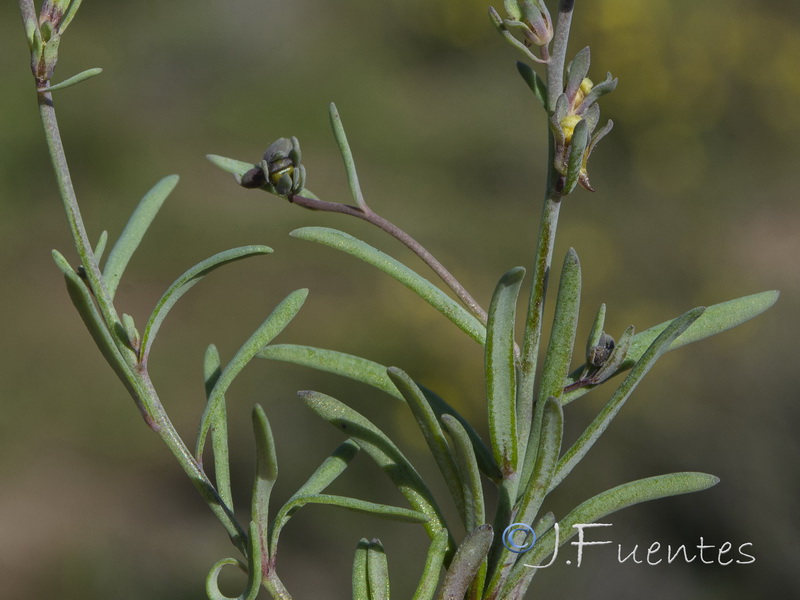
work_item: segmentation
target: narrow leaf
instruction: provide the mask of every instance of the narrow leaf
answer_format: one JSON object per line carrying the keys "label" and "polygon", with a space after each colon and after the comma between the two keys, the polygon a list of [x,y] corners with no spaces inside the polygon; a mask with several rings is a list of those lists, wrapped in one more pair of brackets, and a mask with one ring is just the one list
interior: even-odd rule
{"label": "narrow leaf", "polygon": [[64,275],[70,297],[81,318],[101,353],[130,394],[148,424],[153,424],[153,419],[142,402],[145,397],[128,363],[121,353],[91,297],[87,287],[69,264],[65,257],[54,249],[52,253],[55,263]]}
{"label": "narrow leaf", "polygon": [[551,529],[539,538],[535,544],[514,567],[500,598],[521,597],[530,580],[537,571],[534,567],[538,565],[553,552],[555,548],[564,544],[577,534],[576,525],[589,524],[596,522],[603,517],[633,505],[652,500],[705,490],[719,482],[718,478],[708,474],[692,472],[681,472],[647,478],[627,483],[603,492],[584,502],[571,511]]}
{"label": "narrow leaf", "polygon": [[300,289],[289,294],[273,311],[237,352],[222,372],[209,396],[205,410],[200,423],[196,448],[196,457],[198,461],[201,459],[206,438],[214,416],[219,410],[219,405],[224,402],[224,394],[233,381],[248,363],[257,355],[258,351],[271,342],[289,324],[299,311],[308,295],[308,289]]}
{"label": "narrow leaf", "polygon": [[272,249],[266,246],[252,245],[228,250],[217,254],[199,263],[187,271],[171,284],[167,290],[158,301],[146,325],[142,338],[142,344],[140,355],[142,361],[146,362],[154,339],[164,319],[176,302],[191,288],[210,272],[228,263],[255,255],[272,253]]}
{"label": "narrow leaf", "polygon": [[462,495],[462,483],[451,451],[435,413],[421,390],[405,372],[395,367],[391,367],[386,370],[388,375],[407,402],[440,471],[462,519],[465,520],[464,499]]}
{"label": "narrow leaf", "polygon": [[473,446],[467,432],[458,420],[450,415],[445,414],[441,416],[442,423],[453,441],[456,465],[461,483],[465,517],[464,521],[465,527],[469,532],[485,522],[485,505],[479,470]]}
{"label": "narrow leaf", "polygon": [[550,489],[554,489],[578,463],[584,456],[608,426],[638,384],[675,339],[703,314],[704,308],[700,307],[691,310],[670,323],[652,343],[644,353],[628,375],[597,416],[560,460],[550,484]]}
{"label": "narrow leaf", "polygon": [[103,229],[93,252],[96,263],[100,264],[103,255],[105,250],[108,238],[108,232]]}
{"label": "narrow leaf", "polygon": [[341,119],[337,109],[334,103],[330,103],[329,108],[329,112],[331,124],[338,147],[344,162],[348,182],[352,196],[358,207],[363,210],[367,210],[367,206],[364,200],[350,147],[348,143]]}
{"label": "narrow leaf", "polygon": [[275,518],[270,536],[269,551],[270,558],[274,559],[277,549],[280,532],[290,518],[302,505],[293,505],[293,501],[304,496],[316,496],[335,480],[344,471],[359,449],[358,444],[348,439],[337,447],[334,451],[315,471],[309,478],[278,511]]}
{"label": "narrow leaf", "polygon": [[321,227],[304,227],[291,232],[291,236],[304,240],[316,242],[350,254],[375,267],[392,277],[422,298],[478,343],[483,344],[486,335],[485,328],[476,318],[443,291],[428,280],[390,256],[358,239],[338,230]]}
{"label": "narrow leaf", "polygon": [[599,345],[604,330],[604,326],[606,314],[606,304],[601,304],[592,326],[587,342],[586,351],[588,361],[588,356],[592,348]]}
{"label": "narrow leaf", "polygon": [[177,185],[179,178],[176,174],[162,179],[145,194],[130,217],[122,233],[110,252],[103,271],[103,275],[108,293],[110,298],[113,298],[123,273],[128,263],[167,197]]}
{"label": "narrow leaf", "polygon": [[565,92],[569,99],[573,99],[576,95],[584,78],[587,76],[590,65],[590,48],[587,46],[578,52],[575,57],[571,62],[568,69],[568,76],[565,88]]}
{"label": "narrow leaf", "polygon": [[216,166],[222,170],[234,175],[242,176],[249,170],[254,168],[254,164],[213,154],[209,154],[205,157]]}
{"label": "narrow leaf", "polygon": [[543,80],[538,75],[529,65],[518,60],[516,64],[519,73],[525,82],[532,91],[538,100],[541,102],[542,106],[546,108],[547,102],[547,87]]}
{"label": "narrow leaf", "polygon": [[252,417],[256,446],[256,473],[252,496],[251,512],[253,520],[257,526],[260,548],[266,549],[268,542],[269,520],[269,502],[272,490],[278,474],[278,468],[273,435],[265,413],[260,405],[256,404],[254,408]]}
{"label": "narrow leaf", "polygon": [[[701,340],[739,325],[763,313],[777,301],[780,292],[774,291],[768,291],[743,297],[707,307],[702,316],[670,344],[667,351]],[[630,369],[639,359],[655,338],[675,320],[662,323],[636,334],[633,338],[627,357],[620,366],[617,373]],[[564,400],[565,403],[573,400],[588,392],[590,388],[581,388],[569,393],[569,398]],[[580,370],[572,373],[567,381],[567,385],[574,383],[580,378]]]}
{"label": "narrow leaf", "polygon": [[537,459],[536,455],[540,446],[540,433],[542,426],[543,415],[548,398],[552,397],[559,401],[563,393],[563,383],[568,374],[574,348],[579,313],[581,286],[581,271],[578,256],[571,247],[565,258],[560,279],[553,324],[543,368],[540,387],[529,434],[526,445],[523,472],[521,480],[523,486],[527,486]]}
{"label": "narrow leaf", "polygon": [[354,558],[352,576],[353,596],[353,600],[370,600],[367,572],[367,553],[369,546],[369,540],[362,538],[358,543]]}
{"label": "narrow leaf", "polygon": [[[210,416],[212,447],[216,485],[220,497],[225,505],[233,512],[228,440],[227,415],[226,403],[223,396],[218,403],[214,413]],[[206,395],[208,399],[221,374],[221,365],[219,353],[215,345],[211,344],[206,350],[203,367]]]}
{"label": "narrow leaf", "polygon": [[429,548],[424,569],[417,588],[412,600],[433,600],[437,588],[441,570],[447,549],[449,536],[447,531],[443,529],[438,532],[434,537]]}
{"label": "narrow leaf", "polygon": [[388,567],[388,561],[383,547],[381,543],[378,539],[374,539],[370,542],[367,552],[367,577],[369,593],[369,600],[388,600],[390,596],[390,591]]}
{"label": "narrow leaf", "polygon": [[101,68],[92,68],[81,72],[57,84],[49,86],[41,91],[51,92],[67,88],[82,82],[100,74],[104,70]]}
{"label": "narrow leaf", "polygon": [[525,269],[517,267],[509,271],[502,277],[497,285],[489,308],[485,354],[485,364],[490,436],[491,445],[495,461],[501,469],[504,479],[514,476],[518,468],[518,446],[516,416],[516,372],[514,352],[514,332],[517,300]]}
{"label": "narrow leaf", "polygon": [[[262,571],[261,558],[261,549],[259,545],[258,533],[255,523],[251,522],[249,532],[249,549],[248,564],[233,558],[222,559],[213,565],[206,578],[206,593],[209,600],[255,600],[261,588]],[[236,566],[248,574],[247,586],[244,592],[236,598],[231,598],[222,593],[219,589],[218,581],[219,575],[223,567],[228,565]]]}
{"label": "narrow leaf", "polygon": [[436,534],[438,530],[444,527],[444,519],[430,491],[412,465],[391,440],[376,426],[360,414],[332,397],[314,391],[306,391],[298,393],[308,407],[326,421],[340,429],[356,441],[365,453],[383,470],[398,489],[406,498],[413,509],[426,515],[429,519],[425,525],[426,530],[431,538]]}
{"label": "narrow leaf", "polygon": [[[339,375],[364,383],[384,392],[399,400],[405,400],[387,374],[387,367],[366,359],[336,351],[289,344],[278,344],[265,347],[257,355],[262,358],[284,361]],[[494,481],[499,481],[501,475],[486,444],[466,419],[435,393],[418,384],[439,419],[444,414],[450,414],[460,422],[467,432],[473,444],[481,471]]]}
{"label": "narrow leaf", "polygon": [[585,151],[589,142],[589,131],[588,124],[586,119],[581,119],[575,126],[569,146],[569,154],[567,164],[567,169],[562,195],[566,195],[573,191],[579,180],[583,166],[583,160]]}
{"label": "narrow leaf", "polygon": [[458,548],[452,561],[444,577],[441,589],[438,596],[439,600],[461,600],[478,572],[487,555],[493,540],[493,531],[491,525],[485,524],[467,534],[464,540]]}

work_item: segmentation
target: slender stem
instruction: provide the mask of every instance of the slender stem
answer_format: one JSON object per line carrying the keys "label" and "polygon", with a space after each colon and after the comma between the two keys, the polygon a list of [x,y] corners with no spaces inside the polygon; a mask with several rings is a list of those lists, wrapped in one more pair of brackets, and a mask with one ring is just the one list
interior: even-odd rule
{"label": "slender stem", "polygon": [[[75,246],[91,288],[107,326],[111,329],[119,322],[119,318],[108,293],[85,228],[76,197],[65,155],[51,94],[47,92],[42,92],[37,94],[40,115],[44,128],[45,136],[60,193]],[[131,354],[128,359],[133,360],[135,355]],[[45,87],[50,84],[46,81]]]}
{"label": "slender stem", "polygon": [[[538,424],[534,422],[534,389],[541,335],[543,313],[561,202],[561,196],[558,191],[559,175],[554,166],[555,143],[551,133],[549,140],[548,165],[548,177],[538,239],[534,259],[532,282],[521,357],[521,374],[518,401],[519,447],[525,449],[524,463],[531,464],[538,445]],[[553,49],[547,68],[548,111],[552,113],[557,99],[563,92],[563,73],[574,4],[574,0],[561,0],[554,35]],[[519,489],[524,489],[528,482],[521,480]]]}
{"label": "slender stem", "polygon": [[423,246],[410,235],[389,221],[368,208],[364,210],[354,206],[315,199],[293,194],[288,200],[308,209],[345,214],[367,221],[397,239],[413,252],[435,272],[455,294],[472,314],[484,324],[487,324],[487,313],[456,278]]}
{"label": "slender stem", "polygon": [[[227,531],[233,542],[242,552],[246,553],[246,535],[227,506],[222,501],[212,483],[185,444],[169,419],[144,366],[137,362],[135,352],[126,346],[118,344],[119,349],[135,381],[136,393],[134,397],[148,425],[159,435]],[[116,310],[108,293],[85,229],[69,171],[59,130],[51,94],[47,92],[38,93],[38,102],[48,148],[73,239],[90,286],[108,328],[112,333],[119,320]]]}

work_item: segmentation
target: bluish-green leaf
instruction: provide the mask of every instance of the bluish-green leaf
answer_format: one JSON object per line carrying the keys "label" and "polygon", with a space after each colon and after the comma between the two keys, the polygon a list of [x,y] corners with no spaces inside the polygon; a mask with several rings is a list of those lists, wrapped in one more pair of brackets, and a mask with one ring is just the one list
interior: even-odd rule
{"label": "bluish-green leaf", "polygon": [[345,167],[348,182],[352,196],[358,207],[363,210],[367,210],[367,206],[364,200],[360,186],[351,150],[337,109],[334,103],[330,103],[329,108],[329,113],[331,124],[338,147],[343,159]]}
{"label": "bluish-green leaf", "polygon": [[495,289],[488,313],[488,323],[485,350],[486,389],[488,405],[490,439],[495,461],[500,467],[505,479],[513,476],[518,470],[518,443],[516,417],[516,376],[514,335],[517,300],[525,269],[518,267],[507,272],[500,280]]}
{"label": "bluish-green leaf", "polygon": [[521,597],[531,579],[537,571],[533,566],[537,566],[559,546],[569,541],[578,531],[572,526],[595,523],[603,517],[632,505],[656,499],[705,490],[719,482],[718,478],[708,474],[692,472],[683,472],[652,477],[627,483],[601,493],[577,506],[546,533],[540,537],[530,551],[524,554],[513,569],[508,581],[499,598]]}
{"label": "bluish-green leaf", "polygon": [[[291,344],[278,344],[265,347],[257,355],[262,358],[288,362],[343,376],[364,383],[382,391],[399,400],[405,400],[387,375],[385,366],[363,358],[331,350]],[[473,444],[481,471],[494,481],[499,481],[501,475],[485,443],[469,422],[445,401],[429,389],[418,384],[439,419],[444,414],[450,414],[459,421],[466,430]]]}
{"label": "bluish-green leaf", "polygon": [[566,95],[570,98],[574,98],[576,95],[584,78],[587,76],[590,65],[590,48],[587,46],[578,52],[568,67],[568,76],[565,88]]}
{"label": "bluish-green leaf", "polygon": [[367,552],[367,578],[369,593],[369,600],[389,600],[390,595],[390,591],[388,567],[388,560],[381,542],[377,539],[373,539],[370,543]]}
{"label": "bluish-green leaf", "polygon": [[[224,395],[216,406],[214,414],[210,416],[212,447],[216,487],[220,497],[225,505],[233,512],[228,441],[227,412]],[[203,367],[206,395],[209,398],[221,374],[221,365],[219,353],[215,345],[211,344],[206,350]]]}
{"label": "bluish-green leaf", "polygon": [[534,70],[528,65],[520,61],[516,61],[517,69],[525,82],[545,109],[546,108],[547,102],[547,87],[545,83]]}
{"label": "bluish-green leaf", "polygon": [[557,486],[585,455],[605,430],[638,384],[659,358],[666,351],[676,338],[680,335],[703,314],[704,308],[700,307],[691,310],[671,322],[659,335],[642,355],[631,371],[597,416],[560,460],[550,484],[551,489]]}
{"label": "bluish-green leaf", "polygon": [[486,522],[485,505],[479,470],[473,445],[467,432],[458,420],[445,413],[441,418],[442,423],[453,441],[454,452],[456,464],[462,489],[465,528],[469,531]]}
{"label": "bluish-green leaf", "polygon": [[[259,538],[255,523],[251,522],[249,530],[249,549],[248,564],[233,558],[222,559],[213,565],[206,578],[206,593],[209,600],[255,600],[259,593],[262,579],[261,550],[259,543]],[[225,595],[219,590],[218,579],[222,568],[227,565],[236,566],[249,575],[245,591],[235,599]]]}
{"label": "bluish-green leaf", "polygon": [[357,443],[348,439],[337,447],[331,455],[327,458],[323,462],[308,479],[278,511],[274,520],[269,543],[269,555],[272,560],[276,555],[280,532],[290,518],[302,504],[293,504],[294,500],[304,497],[315,496],[319,494],[343,472],[360,449]]}
{"label": "bluish-green leaf", "polygon": [[447,550],[449,537],[447,531],[443,529],[438,532],[434,537],[429,548],[424,569],[417,588],[412,600],[433,600],[437,588],[441,570]]}
{"label": "bluish-green leaf", "polygon": [[463,598],[486,558],[494,537],[492,527],[486,523],[469,532],[457,550],[453,559],[445,574],[438,597],[439,600],[459,600]]}
{"label": "bluish-green leaf", "polygon": [[390,256],[362,241],[341,231],[323,227],[304,227],[290,232],[293,237],[322,244],[352,255],[384,272],[417,294],[477,342],[483,344],[485,339],[486,331],[482,323],[443,291],[428,280]]}
{"label": "bluish-green leaf", "polygon": [[104,70],[101,68],[92,68],[81,72],[59,83],[47,87],[45,91],[50,92],[68,88],[100,74]]}
{"label": "bluish-green leaf", "polygon": [[563,385],[568,373],[573,353],[579,313],[581,288],[581,271],[578,256],[571,247],[565,257],[560,279],[553,324],[544,363],[538,395],[531,426],[525,449],[525,456],[521,484],[526,486],[531,477],[540,443],[539,439],[544,411],[548,397],[552,397],[559,401],[563,393]]}
{"label": "bluish-green leaf", "polygon": [[[670,344],[668,351],[709,337],[737,326],[763,313],[778,300],[779,291],[767,291],[743,297],[707,307],[702,316],[690,327]],[[620,373],[632,367],[639,359],[655,338],[674,321],[667,321],[634,335],[627,357],[616,373]],[[563,399],[563,403],[568,403],[588,392],[588,388],[581,388],[571,392]],[[580,376],[580,369],[571,374],[566,383],[568,385],[576,382]]]}
{"label": "bluish-green leaf", "polygon": [[119,282],[128,263],[167,197],[177,185],[179,178],[176,174],[164,178],[157,183],[144,195],[129,219],[122,233],[110,252],[103,271],[103,276],[110,299],[114,297]]}
{"label": "bluish-green leaf", "polygon": [[265,413],[260,405],[256,404],[254,408],[252,417],[256,446],[256,473],[252,496],[251,515],[257,527],[260,547],[264,550],[268,548],[269,516],[269,503],[271,492],[278,475],[278,468],[273,435]]}
{"label": "bluish-green leaf", "polygon": [[582,119],[575,125],[569,147],[569,154],[567,162],[567,171],[565,175],[564,186],[561,194],[566,195],[573,191],[577,184],[583,167],[584,154],[589,142],[589,129],[587,119]]}
{"label": "bluish-green leaf", "polygon": [[412,465],[397,447],[380,429],[359,413],[330,396],[312,391],[304,391],[299,394],[308,407],[323,419],[341,430],[349,437],[355,440],[366,454],[383,470],[398,489],[406,498],[413,509],[426,515],[429,519],[425,525],[426,530],[431,538],[445,525],[443,517],[430,491]]}
{"label": "bluish-green leaf", "polygon": [[142,336],[142,346],[140,352],[140,357],[143,362],[147,361],[152,343],[167,314],[180,298],[210,272],[228,263],[252,256],[271,253],[272,249],[266,246],[252,245],[233,249],[221,252],[199,263],[187,271],[174,282],[169,287],[159,300],[150,316]]}
{"label": "bluish-green leaf", "polygon": [[388,367],[387,374],[403,396],[410,408],[420,430],[453,498],[461,518],[465,520],[464,499],[462,495],[462,485],[453,455],[445,437],[436,415],[422,391],[408,375],[400,369],[395,367]]}
{"label": "bluish-green leaf", "polygon": [[224,403],[224,394],[233,381],[247,364],[289,324],[299,311],[308,295],[308,289],[300,289],[289,294],[273,311],[267,318],[242,346],[222,372],[209,396],[205,410],[200,423],[196,448],[196,459],[201,459],[206,438],[213,419],[219,410],[219,404]]}
{"label": "bluish-green leaf", "polygon": [[142,400],[147,396],[140,389],[136,378],[131,371],[131,367],[121,353],[121,349],[115,341],[98,311],[91,297],[87,287],[69,264],[65,257],[54,249],[52,253],[55,263],[65,276],[65,280],[70,297],[75,307],[101,353],[135,401],[142,415],[148,422],[152,422],[152,418]]}
{"label": "bluish-green leaf", "polygon": [[370,541],[363,537],[358,543],[354,558],[352,574],[353,600],[370,600],[367,570],[367,554]]}

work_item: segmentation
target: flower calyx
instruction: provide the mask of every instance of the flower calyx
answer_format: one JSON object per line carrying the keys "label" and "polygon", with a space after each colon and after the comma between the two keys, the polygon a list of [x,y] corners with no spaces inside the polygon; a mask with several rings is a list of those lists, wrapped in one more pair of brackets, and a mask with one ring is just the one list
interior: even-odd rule
{"label": "flower calyx", "polygon": [[243,187],[252,189],[259,188],[274,194],[291,200],[292,196],[300,193],[304,188],[306,177],[305,167],[301,163],[301,154],[299,142],[295,136],[290,138],[280,138],[271,144],[264,153],[262,161],[241,176],[236,177],[237,182]]}
{"label": "flower calyx", "polygon": [[[552,21],[549,11],[542,0],[504,0],[504,9],[508,16],[504,19],[492,6],[489,10],[490,19],[506,41],[521,51],[530,59],[539,63],[547,63],[549,59],[549,45],[554,33]],[[542,58],[535,55],[529,48],[536,46],[541,49]],[[521,34],[521,40],[511,32],[516,31]]]}
{"label": "flower calyx", "polygon": [[38,18],[33,14],[33,8],[22,12],[29,46],[31,53],[31,69],[37,83],[37,88],[41,88],[52,78],[58,58],[58,50],[62,35],[74,17],[82,0],[44,0]]}
{"label": "flower calyx", "polygon": [[586,47],[578,53],[569,68],[565,90],[558,98],[553,112],[550,118],[550,127],[555,140],[555,152],[554,167],[561,177],[556,190],[563,196],[569,194],[578,184],[590,191],[595,191],[590,183],[587,170],[588,159],[597,144],[613,128],[613,121],[609,120],[605,125],[596,131],[600,118],[600,110],[597,101],[602,95],[609,93],[616,88],[618,81],[608,73],[605,80],[595,85],[587,76],[590,63],[590,49]]}

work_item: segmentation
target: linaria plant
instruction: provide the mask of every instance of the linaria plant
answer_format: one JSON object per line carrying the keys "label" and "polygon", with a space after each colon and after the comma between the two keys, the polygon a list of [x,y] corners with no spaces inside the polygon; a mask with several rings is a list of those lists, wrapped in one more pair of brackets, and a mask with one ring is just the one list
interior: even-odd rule
{"label": "linaria plant", "polygon": [[[512,599],[524,597],[540,565],[576,533],[572,525],[592,523],[613,512],[643,501],[703,490],[717,483],[715,476],[693,472],[668,473],[617,485],[558,514],[542,511],[543,502],[584,457],[659,358],[668,351],[728,329],[761,313],[776,301],[777,292],[767,292],[688,312],[637,333],[631,325],[615,339],[604,330],[605,306],[599,307],[587,341],[576,341],[582,270],[574,249],[564,257],[555,297],[554,318],[549,339],[542,345],[542,323],[558,219],[562,204],[587,201],[577,186],[593,191],[586,163],[600,140],[612,130],[611,120],[601,125],[599,100],[618,86],[611,74],[597,84],[590,79],[590,48],[566,56],[574,1],[560,0],[554,19],[541,0],[504,0],[503,13],[490,8],[489,18],[504,38],[524,55],[516,68],[549,119],[549,161],[538,240],[531,262],[523,332],[518,342],[514,326],[526,269],[517,266],[500,277],[487,310],[483,308],[456,278],[410,235],[371,209],[362,194],[351,150],[336,106],[330,105],[330,121],[344,164],[354,204],[326,201],[310,192],[297,138],[282,138],[270,144],[257,164],[209,155],[211,162],[231,173],[242,187],[262,190],[304,208],[350,215],[373,224],[410,248],[442,281],[438,284],[374,247],[337,229],[304,226],[290,235],[327,246],[365,261],[409,288],[484,349],[488,441],[445,400],[401,369],[329,349],[270,342],[297,316],[308,290],[295,290],[280,303],[231,359],[224,363],[213,344],[207,349],[203,367],[207,400],[193,444],[182,439],[172,425],[149,374],[149,356],[159,329],[175,303],[204,276],[229,262],[273,252],[268,246],[247,246],[221,252],[188,269],[169,286],[142,326],[115,304],[115,293],[128,263],[163,202],[178,182],[175,175],[159,181],[142,199],[119,238],[109,248],[106,231],[91,243],[73,190],[56,119],[53,93],[101,72],[93,68],[53,85],[51,81],[58,58],[60,40],[77,12],[81,0],[46,0],[37,15],[32,0],[19,0],[44,131],[78,257],[76,267],[57,250],[52,254],[65,279],[69,295],[101,352],[128,391],[147,425],[163,440],[226,531],[240,556],[218,561],[209,572],[206,587],[210,600],[224,599],[216,581],[224,566],[238,566],[249,578],[240,599],[254,599],[263,586],[274,599],[292,598],[279,576],[278,549],[280,535],[293,514],[304,505],[318,503],[420,525],[432,542],[413,599]],[[360,381],[409,406],[452,498],[436,498],[397,445],[367,418],[339,400],[318,391],[299,392],[309,409],[344,433],[342,442],[284,505],[270,510],[270,496],[278,471],[275,446],[266,412],[258,405],[253,411],[257,465],[248,521],[242,524],[235,516],[229,465],[225,394],[235,377],[255,358],[294,363]],[[409,507],[391,506],[325,492],[359,451],[375,461],[406,499]],[[380,541],[357,541],[352,574],[354,600],[389,598],[388,561]],[[565,407],[600,386],[612,391],[592,422],[574,441],[563,443]],[[445,522],[443,502],[452,502],[460,524]],[[213,479],[202,463],[207,443],[213,457]]]}

